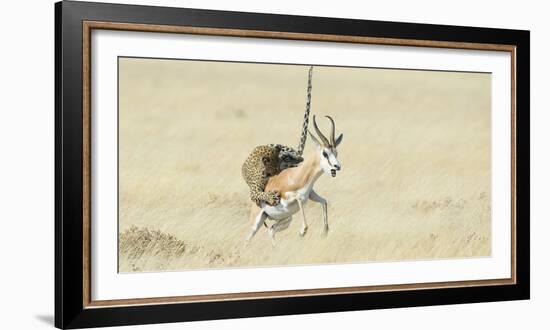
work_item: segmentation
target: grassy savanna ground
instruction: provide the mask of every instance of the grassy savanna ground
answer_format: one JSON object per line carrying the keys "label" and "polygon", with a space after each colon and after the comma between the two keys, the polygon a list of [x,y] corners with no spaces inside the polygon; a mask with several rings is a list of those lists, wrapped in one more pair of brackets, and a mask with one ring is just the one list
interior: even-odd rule
{"label": "grassy savanna ground", "polygon": [[[491,253],[490,156],[490,74],[320,67],[314,68],[312,114],[317,114],[321,129],[328,133],[328,122],[320,116],[328,114],[335,119],[337,132],[345,133],[338,155],[343,167],[336,177],[322,176],[316,184],[316,191],[328,200],[330,231],[327,237],[321,236],[322,220],[321,207],[313,202],[305,207],[311,229],[304,238],[299,236],[300,216],[295,216],[292,225],[277,237],[277,246],[273,248],[265,229],[261,229],[249,245],[245,247],[244,240],[250,229],[248,189],[241,176],[241,164],[255,145],[271,143],[297,145],[302,124],[308,68],[304,66],[228,63],[141,59],[120,59],[119,182],[120,271],[148,271],[226,267],[240,267],[303,264],[335,263],[486,256]],[[308,139],[306,154],[314,150]]]}

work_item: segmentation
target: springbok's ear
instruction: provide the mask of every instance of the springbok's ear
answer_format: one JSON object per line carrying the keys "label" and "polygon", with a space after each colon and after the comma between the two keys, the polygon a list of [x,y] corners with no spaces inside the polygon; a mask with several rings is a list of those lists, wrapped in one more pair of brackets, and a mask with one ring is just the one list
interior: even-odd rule
{"label": "springbok's ear", "polygon": [[341,142],[343,138],[343,133],[341,133],[335,141],[335,147],[337,147]]}
{"label": "springbok's ear", "polygon": [[319,141],[311,132],[311,131],[308,130],[308,132],[311,138],[314,143],[314,144],[316,147],[317,148],[321,148],[321,145]]}

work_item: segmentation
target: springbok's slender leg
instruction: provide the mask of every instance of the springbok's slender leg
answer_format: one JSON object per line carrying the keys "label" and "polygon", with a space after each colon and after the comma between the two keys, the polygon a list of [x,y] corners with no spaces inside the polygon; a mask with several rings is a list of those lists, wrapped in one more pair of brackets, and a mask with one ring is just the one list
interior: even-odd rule
{"label": "springbok's slender leg", "polygon": [[323,208],[323,214],[324,226],[322,232],[325,236],[329,231],[328,218],[327,203],[326,199],[325,199],[319,195],[313,190],[312,190],[309,195],[309,199],[315,202],[322,204]]}
{"label": "springbok's slender leg", "polygon": [[272,245],[275,246],[275,234],[289,227],[290,224],[292,220],[292,216],[289,217],[289,218],[275,222],[270,228],[268,232],[271,239]]}
{"label": "springbok's slender leg", "polygon": [[259,229],[265,221],[267,218],[267,214],[262,210],[260,210],[260,211],[256,217],[252,227],[252,229],[246,240],[248,242],[249,242]]}
{"label": "springbok's slender leg", "polygon": [[301,229],[299,233],[302,237],[306,234],[308,227],[306,220],[305,212],[303,208],[303,205],[300,199],[299,198],[295,199],[297,200],[299,207],[300,210],[302,214],[302,225]]}

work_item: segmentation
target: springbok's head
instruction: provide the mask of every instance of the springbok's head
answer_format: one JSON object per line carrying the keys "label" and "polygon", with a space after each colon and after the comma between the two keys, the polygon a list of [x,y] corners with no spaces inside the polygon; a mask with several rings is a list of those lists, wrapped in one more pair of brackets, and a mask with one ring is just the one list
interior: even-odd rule
{"label": "springbok's head", "polygon": [[308,131],[316,147],[319,154],[320,161],[320,165],[324,173],[328,174],[330,173],[332,177],[336,177],[336,172],[341,169],[341,164],[337,157],[337,147],[341,142],[343,138],[343,134],[340,134],[335,140],[335,127],[334,120],[329,116],[325,116],[330,120],[331,126],[330,140],[326,138],[319,129],[314,114],[313,119],[313,125],[316,132],[321,142],[315,137],[315,135]]}

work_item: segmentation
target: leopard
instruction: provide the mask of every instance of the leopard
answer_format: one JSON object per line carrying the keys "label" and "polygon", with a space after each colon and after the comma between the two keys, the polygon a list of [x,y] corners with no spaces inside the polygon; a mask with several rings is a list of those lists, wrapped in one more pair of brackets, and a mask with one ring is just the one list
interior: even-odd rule
{"label": "leopard", "polygon": [[270,177],[278,174],[285,169],[297,166],[303,161],[303,157],[298,155],[297,151],[290,147],[278,144],[270,144],[264,145],[256,146],[249,155],[242,166],[242,174],[245,181],[248,185],[250,189],[250,199],[259,206],[264,202],[272,206],[277,205],[280,201],[280,196],[278,192],[270,191],[264,191]]}
{"label": "leopard", "polygon": [[304,160],[302,156],[307,137],[310,108],[311,104],[312,76],[313,67],[310,65],[308,76],[307,99],[299,145],[297,150],[291,147],[279,144],[272,144],[256,146],[246,159],[242,167],[242,174],[245,181],[250,189],[250,199],[260,207],[262,202],[264,202],[272,206],[278,205],[280,201],[280,194],[275,191],[265,191],[269,178],[278,174],[285,169],[297,166]]}

